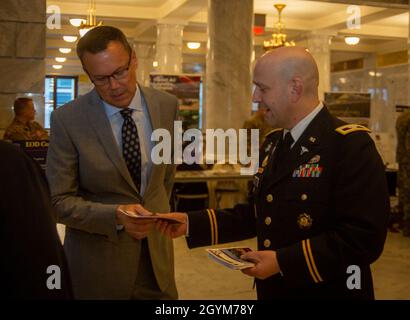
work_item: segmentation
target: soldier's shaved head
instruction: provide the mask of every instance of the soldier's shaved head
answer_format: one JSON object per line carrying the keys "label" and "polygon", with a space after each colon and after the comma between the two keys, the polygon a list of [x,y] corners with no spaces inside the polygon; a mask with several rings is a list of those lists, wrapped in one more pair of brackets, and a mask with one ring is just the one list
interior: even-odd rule
{"label": "soldier's shaved head", "polygon": [[254,82],[256,86],[254,97],[254,102],[263,102],[272,113],[267,115],[267,119],[272,125],[281,127],[290,128],[305,116],[311,112],[319,103],[318,94],[319,74],[315,60],[305,48],[299,47],[281,47],[268,52],[258,59],[254,71]]}
{"label": "soldier's shaved head", "polygon": [[319,82],[319,75],[317,66],[315,61],[309,52],[305,48],[299,47],[282,47],[272,50],[264,54],[257,63],[255,69],[260,68],[265,68],[272,71],[271,76],[274,77],[279,77],[285,82],[297,77],[301,79],[305,86],[306,94],[317,94],[317,90]]}

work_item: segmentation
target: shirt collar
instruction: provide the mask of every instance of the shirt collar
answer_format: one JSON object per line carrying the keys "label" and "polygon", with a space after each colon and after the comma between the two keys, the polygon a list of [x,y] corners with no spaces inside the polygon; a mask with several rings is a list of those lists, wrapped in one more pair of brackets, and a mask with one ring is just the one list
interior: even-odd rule
{"label": "shirt collar", "polygon": [[[129,108],[138,111],[143,111],[142,109],[141,96],[141,92],[138,85],[137,85],[135,94],[133,98],[127,108]],[[116,107],[110,104],[103,100],[102,100],[105,110],[106,113],[109,118],[124,109],[125,108],[122,108]]]}
{"label": "shirt collar", "polygon": [[304,118],[295,125],[291,130],[285,129],[283,133],[284,137],[286,133],[290,131],[291,134],[295,144],[297,140],[298,140],[305,130],[310,123],[320,111],[323,107],[324,106],[322,102],[320,101],[318,105]]}

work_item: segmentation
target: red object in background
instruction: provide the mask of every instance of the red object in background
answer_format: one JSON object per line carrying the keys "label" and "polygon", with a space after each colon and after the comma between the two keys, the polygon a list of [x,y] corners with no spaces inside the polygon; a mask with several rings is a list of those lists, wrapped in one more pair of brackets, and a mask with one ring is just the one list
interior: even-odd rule
{"label": "red object in background", "polygon": [[265,31],[263,26],[253,26],[253,31],[255,36],[264,34]]}

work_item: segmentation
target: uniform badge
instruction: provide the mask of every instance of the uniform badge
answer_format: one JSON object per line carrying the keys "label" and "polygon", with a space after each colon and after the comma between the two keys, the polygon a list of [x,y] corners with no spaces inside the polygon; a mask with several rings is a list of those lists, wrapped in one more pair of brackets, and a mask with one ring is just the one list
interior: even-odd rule
{"label": "uniform badge", "polygon": [[293,172],[292,177],[295,178],[319,178],[323,170],[323,167],[320,167],[319,164],[312,164],[308,163],[308,164],[301,165],[296,169]]}
{"label": "uniform badge", "polygon": [[261,166],[262,166],[262,168],[266,167],[267,163],[268,165],[268,160],[269,156],[267,155],[264,159]]}
{"label": "uniform badge", "polygon": [[309,151],[306,147],[302,146],[301,145],[301,150],[300,155],[302,155],[307,152]]}
{"label": "uniform badge", "polygon": [[302,229],[307,229],[311,227],[313,219],[308,214],[304,213],[304,214],[299,215],[297,220],[298,226]]}
{"label": "uniform badge", "polygon": [[320,160],[320,155],[316,155],[312,157],[312,158],[307,162],[311,164],[315,163],[318,163]]}
{"label": "uniform badge", "polygon": [[271,142],[264,148],[266,149],[264,149],[266,153],[270,151],[268,150],[270,150],[272,146],[272,142]]}
{"label": "uniform badge", "polygon": [[310,137],[309,140],[311,143],[315,143],[316,139],[315,137]]}

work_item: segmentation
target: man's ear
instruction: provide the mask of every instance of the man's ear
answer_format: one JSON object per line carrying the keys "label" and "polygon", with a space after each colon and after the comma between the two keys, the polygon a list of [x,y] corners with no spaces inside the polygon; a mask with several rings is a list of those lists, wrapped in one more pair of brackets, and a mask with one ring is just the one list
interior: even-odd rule
{"label": "man's ear", "polygon": [[134,61],[136,69],[138,66],[138,59],[136,55],[135,50],[132,50],[131,57],[132,60]]}
{"label": "man's ear", "polygon": [[294,103],[298,101],[301,97],[303,92],[303,83],[301,78],[297,77],[296,77],[292,79],[290,83],[291,101]]}

